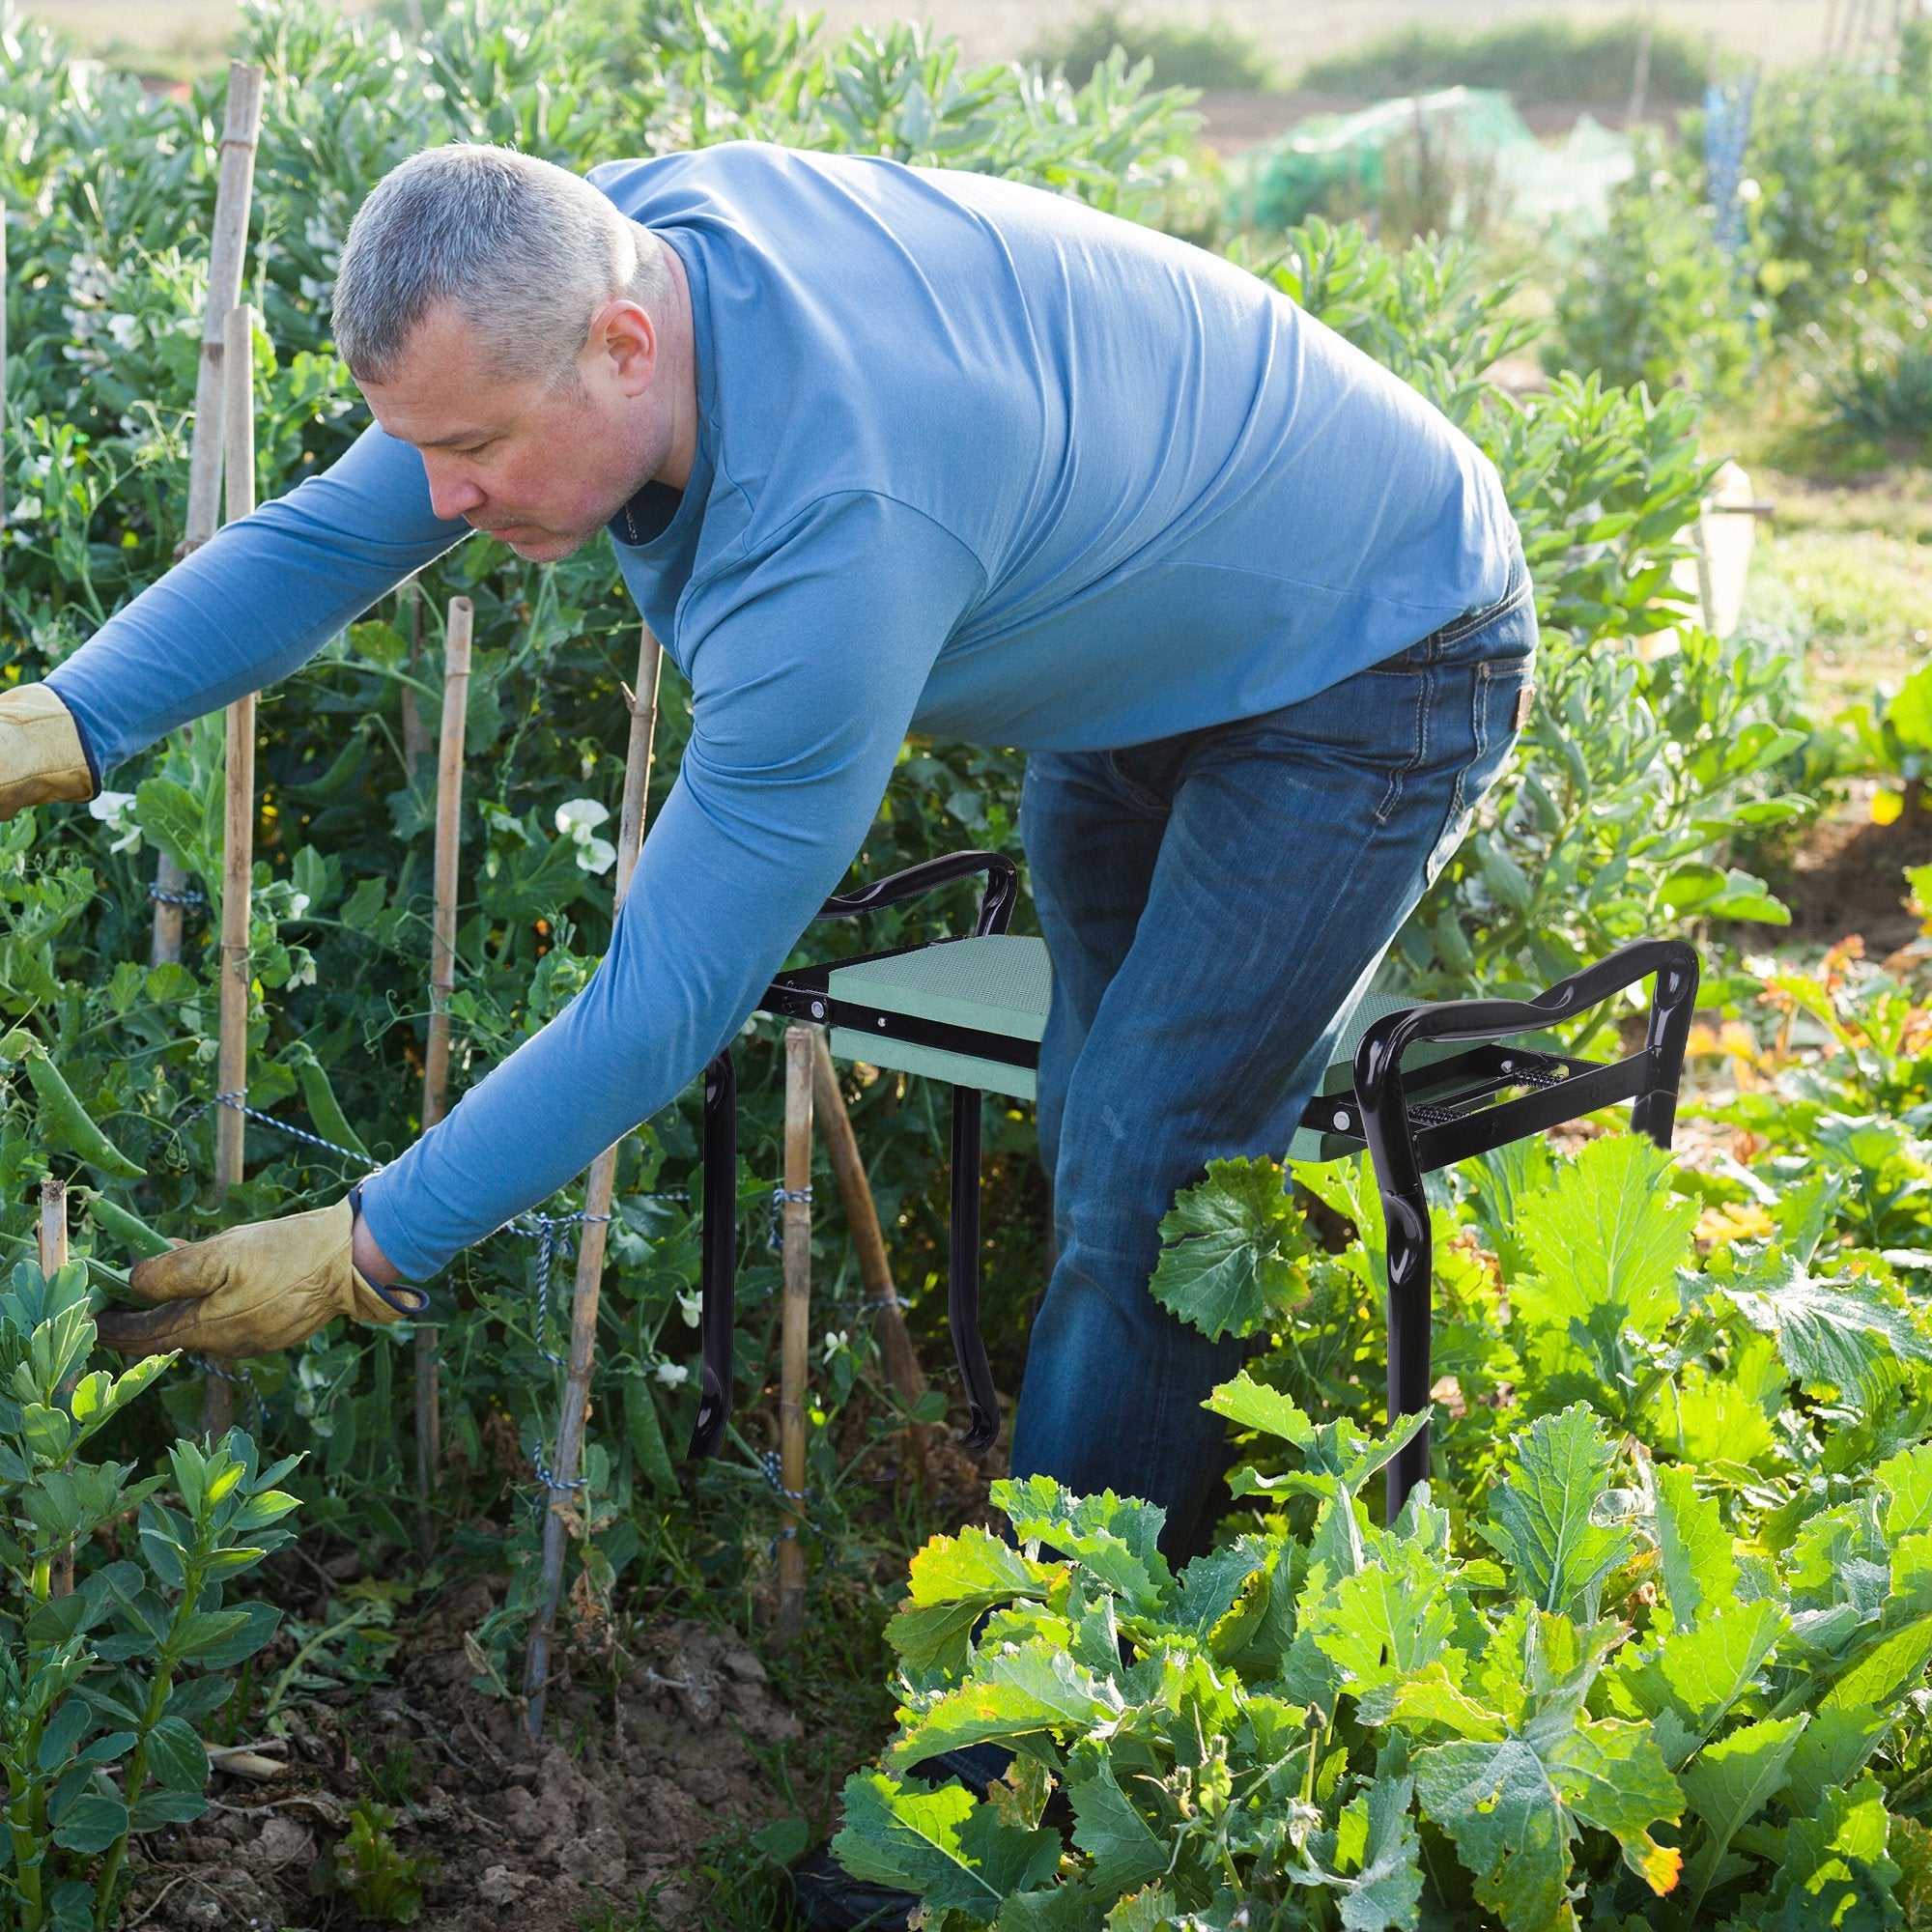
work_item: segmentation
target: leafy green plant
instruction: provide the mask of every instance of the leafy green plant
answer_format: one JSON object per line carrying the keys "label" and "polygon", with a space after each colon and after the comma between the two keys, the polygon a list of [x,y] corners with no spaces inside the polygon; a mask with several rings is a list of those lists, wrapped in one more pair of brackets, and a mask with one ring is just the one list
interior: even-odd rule
{"label": "leafy green plant", "polygon": [[[920,1891],[931,1922],[1065,1928],[1151,1924],[1502,1928],[1698,1927],[1900,1922],[1892,1893],[1923,1849],[1931,1750],[1918,1692],[1932,1654],[1932,1599],[1918,1580],[1932,1535],[1932,1327],[1876,1255],[1836,1253],[1815,1273],[1816,1203],[1794,1197],[1772,1244],[1732,1245],[1685,1267],[1697,1201],[1672,1196],[1667,1159],[1643,1140],[1612,1135],[1560,1164],[1540,1145],[1491,1157],[1457,1214],[1491,1251],[1474,1331],[1443,1337],[1463,1377],[1439,1386],[1434,1478],[1389,1530],[1376,1526],[1374,1479],[1422,1418],[1378,1437],[1345,1411],[1318,1424],[1304,1408],[1306,1307],[1209,1404],[1240,1433],[1248,1454],[1231,1486],[1259,1512],[1176,1577],[1157,1555],[1158,1510],[1111,1495],[1075,1499],[1042,1477],[995,1487],[1015,1543],[974,1529],[924,1548],[889,1635],[899,1657],[900,1725],[880,1764],[849,1781],[838,1852],[848,1870]],[[990,1741],[1018,1754],[987,1798],[908,1776],[939,1750]],[[1164,1264],[1170,1306],[1222,1319],[1212,1274],[1171,1268],[1200,1234],[1176,1225]],[[1335,1166],[1296,1170],[1372,1231],[1360,1174]],[[1373,1304],[1375,1260],[1360,1247],[1328,1262]],[[1225,1163],[1195,1199],[1248,1192]],[[1054,1797],[1070,1811],[1070,1843],[1046,1822]],[[1281,1250],[1271,1222],[1255,1247]]]}
{"label": "leafy green plant", "polygon": [[380,1923],[412,1924],[420,1917],[423,1905],[423,1885],[433,1866],[429,1858],[407,1855],[396,1847],[391,1834],[399,1817],[393,1807],[366,1799],[350,1806],[349,1830],[333,1850],[331,1870],[335,1885],[352,1899],[358,1914]]}
{"label": "leafy green plant", "polygon": [[1713,210],[1667,168],[1640,174],[1617,192],[1606,232],[1578,251],[1557,293],[1556,329],[1542,353],[1549,371],[1598,372],[1605,384],[1646,384],[1654,391],[1681,386],[1705,399],[1735,396],[1768,348],[1767,310],[1757,299],[1747,266],[1732,262],[1716,244]]}
{"label": "leafy green plant", "polygon": [[[0,1876],[23,1932],[113,1925],[128,1834],[200,1816],[209,1766],[198,1724],[234,1694],[229,1671],[271,1637],[280,1613],[265,1604],[225,1605],[226,1587],[286,1539],[295,1498],[276,1489],[295,1459],[259,1470],[252,1441],[237,1431],[209,1448],[179,1440],[168,1456],[168,1474],[135,1480],[130,1464],[87,1460],[80,1452],[170,1366],[173,1356],[149,1357],[118,1375],[87,1367],[95,1337],[83,1266],[70,1265],[49,1278],[21,1263],[0,1301],[0,1555],[11,1589],[0,1613],[0,1756],[7,1769],[7,1858]],[[107,1555],[95,1539],[132,1519],[138,1558]]]}

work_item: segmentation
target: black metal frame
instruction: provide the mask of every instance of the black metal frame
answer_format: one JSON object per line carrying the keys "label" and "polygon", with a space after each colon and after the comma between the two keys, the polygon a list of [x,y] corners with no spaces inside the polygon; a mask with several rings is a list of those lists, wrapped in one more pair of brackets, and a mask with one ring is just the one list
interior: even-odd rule
{"label": "black metal frame", "polygon": [[[1322,1135],[1324,1157],[1368,1148],[1376,1169],[1388,1234],[1388,1406],[1391,1418],[1429,1406],[1433,1237],[1422,1175],[1623,1100],[1633,1100],[1632,1125],[1667,1149],[1698,978],[1696,952],[1683,942],[1635,942],[1525,1003],[1477,1000],[1412,1007],[1385,1016],[1367,1030],[1354,1059],[1354,1094],[1317,1095],[1305,1105],[1300,1125]],[[704,1089],[701,1399],[689,1455],[708,1458],[721,1444],[730,1404],[736,1262],[735,1074],[728,1045],[707,1067]],[[1001,1417],[979,1327],[981,1090],[955,1085],[952,1109],[949,1321],[973,1421],[962,1446],[977,1453],[996,1438]],[[834,969],[923,950],[914,945],[780,974],[757,1009],[779,1016],[1029,1068],[1038,1065],[1036,1043],[837,1000],[828,987]],[[826,903],[818,918],[849,918],[909,900],[968,876],[987,875],[974,934],[1004,933],[1017,898],[1017,868],[1002,854],[965,851],[926,862]],[[1496,1043],[1562,1022],[1655,975],[1646,1048],[1613,1064]],[[1386,1494],[1391,1521],[1429,1465],[1426,1429],[1390,1464]],[[1470,1042],[1470,1050],[1403,1075],[1402,1055],[1420,1041]]]}

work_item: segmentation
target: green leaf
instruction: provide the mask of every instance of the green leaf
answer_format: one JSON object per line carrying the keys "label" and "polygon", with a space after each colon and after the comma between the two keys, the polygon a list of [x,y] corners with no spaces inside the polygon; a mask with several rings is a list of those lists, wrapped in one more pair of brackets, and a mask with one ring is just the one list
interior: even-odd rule
{"label": "green leaf", "polygon": [[208,1801],[202,1793],[156,1788],[151,1788],[138,1799],[131,1815],[130,1830],[137,1832],[151,1831],[164,1825],[189,1822],[202,1815],[208,1809]]}
{"label": "green leaf", "polygon": [[128,1829],[128,1813],[122,1801],[94,1791],[78,1799],[65,1810],[53,1834],[54,1842],[67,1850],[87,1856],[106,1850]]}
{"label": "green leaf", "polygon": [[1691,1471],[1679,1465],[1664,1465],[1655,1471],[1657,1539],[1665,1593],[1674,1621],[1680,1629],[1689,1629],[1705,1606],[1721,1607],[1731,1603],[1736,1583],[1736,1566],[1731,1538],[1716,1501],[1698,1496]]}
{"label": "green leaf", "polygon": [[1932,1615],[1924,1616],[1866,1646],[1831,1685],[1818,1708],[1826,1710],[1889,1709],[1918,1684],[1932,1657]]}
{"label": "green leaf", "polygon": [[200,1647],[195,1660],[208,1669],[223,1669],[242,1662],[270,1642],[279,1625],[283,1612],[274,1605],[260,1602],[250,1602],[228,1613],[240,1618],[228,1635]]}
{"label": "green leaf", "polygon": [[94,1715],[90,1707],[77,1695],[63,1702],[47,1720],[43,1731],[36,1761],[41,1772],[53,1772],[65,1766],[76,1753],[81,1739],[94,1722]]}
{"label": "green leaf", "polygon": [[1653,1653],[1641,1662],[1624,1666],[1620,1674],[1640,1707],[1658,1721],[1658,1740],[1666,1761],[1674,1768],[1691,1753],[1754,1685],[1790,1623],[1781,1607],[1762,1599],[1719,1609],[1689,1631],[1668,1631]]}
{"label": "green leaf", "polygon": [[1641,1135],[1617,1133],[1589,1142],[1576,1159],[1557,1169],[1549,1184],[1523,1202],[1517,1233],[1534,1273],[1529,1281],[1512,1284],[1511,1298],[1525,1321],[1573,1335],[1599,1337],[1593,1359],[1627,1326],[1650,1341],[1659,1338],[1681,1305],[1677,1278],[1699,1209],[1695,1201],[1677,1201],[1668,1190],[1671,1157]]}
{"label": "green leaf", "polygon": [[1630,1555],[1634,1541],[1629,1528],[1601,1526],[1592,1520],[1592,1511],[1606,1489],[1614,1453],[1594,1411],[1580,1402],[1553,1416],[1540,1417],[1517,1438],[1507,1479],[1492,1493],[1490,1524],[1480,1526],[1480,1533],[1506,1557],[1521,1593],[1544,1609],[1567,1614],[1586,1597],[1593,1598],[1604,1578]]}
{"label": "green leaf", "polygon": [[1151,1289],[1160,1305],[1216,1340],[1224,1334],[1248,1335],[1286,1319],[1308,1295],[1307,1282],[1300,1264],[1310,1251],[1303,1215],[1286,1191],[1282,1168],[1270,1159],[1209,1160],[1206,1179],[1183,1191],[1160,1224],[1162,1247]]}
{"label": "green leaf", "polygon": [[1901,1872],[1887,1855],[1888,1822],[1881,1788],[1868,1775],[1849,1790],[1828,1790],[1817,1812],[1793,1816],[1784,1835],[1784,1858],[1771,1892],[1772,1910],[1762,1922],[1779,1932],[1809,1932],[1828,1925],[1835,1932],[1877,1932],[1898,1921],[1890,1895]]}
{"label": "green leaf", "polygon": [[185,871],[208,879],[217,871],[204,839],[204,812],[187,788],[166,778],[155,777],[144,781],[135,788],[134,816],[144,835]]}
{"label": "green leaf", "polygon": [[1007,1742],[1039,1732],[1076,1734],[1118,1718],[1124,1707],[1120,1692],[1048,1640],[1038,1639],[989,1656],[982,1650],[967,1682],[939,1695],[922,1709],[905,1715],[902,1731],[889,1752],[894,1763],[907,1766],[964,1745],[997,1740]]}
{"label": "green leaf", "polygon": [[1172,1846],[1156,1835],[1121,1788],[1112,1766],[1100,1749],[1085,1745],[1078,1750],[1065,1792],[1076,1818],[1072,1833],[1074,1844],[1094,1861],[1091,1880],[1098,1890],[1123,1892],[1162,1876],[1171,1862]]}
{"label": "green leaf", "polygon": [[1789,1765],[1785,1802],[1793,1815],[1814,1815],[1822,1806],[1827,1789],[1847,1784],[1858,1776],[1904,1710],[1902,1706],[1883,1713],[1868,1707],[1834,1707],[1817,1711],[1798,1742]]}
{"label": "green leaf", "polygon": [[1912,750],[1932,753],[1932,664],[1924,664],[1916,668],[1905,680],[1887,707],[1886,718],[1903,745]]}
{"label": "green leaf", "polygon": [[1897,1360],[1932,1360],[1932,1350],[1919,1323],[1899,1294],[1861,1275],[1821,1280],[1811,1276],[1792,1258],[1775,1247],[1750,1259],[1747,1271],[1725,1279],[1713,1270],[1706,1278],[1722,1291],[1750,1324],[1775,1338],[1781,1357],[1792,1375],[1806,1384],[1831,1386],[1868,1402],[1878,1400]]}
{"label": "green leaf", "polygon": [[1383,1776],[1344,1808],[1337,1839],[1361,1845],[1360,1858],[1332,1861],[1360,1865],[1352,1874],[1319,1867],[1309,1875],[1339,1892],[1343,1932],[1417,1932],[1423,1883],[1419,1842],[1409,1812],[1414,1781],[1408,1776]]}
{"label": "green leaf", "polygon": [[1253,1378],[1244,1368],[1234,1380],[1217,1386],[1203,1406],[1240,1428],[1280,1437],[1304,1450],[1315,1440],[1316,1427],[1288,1395]]}
{"label": "green leaf", "polygon": [[209,1776],[209,1761],[203,1741],[181,1717],[162,1717],[148,1735],[149,1767],[158,1783],[167,1790],[201,1792]]}
{"label": "green leaf", "polygon": [[1766,1719],[1746,1725],[1706,1747],[1679,1776],[1688,1807],[1705,1825],[1706,1836],[1688,1871],[1689,1912],[1693,1920],[1735,1834],[1782,1790],[1795,1745],[1809,1719],[1803,1714],[1786,1719]]}
{"label": "green leaf", "polygon": [[1881,1523],[1888,1539],[1893,1542],[1913,1532],[1932,1529],[1932,1443],[1921,1443],[1887,1460],[1872,1472],[1872,1482],[1885,1501]]}
{"label": "green leaf", "polygon": [[888,1623],[887,1639],[908,1663],[919,1669],[965,1667],[970,1633],[987,1609],[1016,1599],[1041,1599],[1057,1567],[1030,1559],[982,1528],[969,1526],[954,1537],[935,1537],[911,1558],[909,1603]]}
{"label": "green leaf", "polygon": [[1004,1479],[993,1484],[989,1500],[1008,1517],[1020,1540],[1038,1543],[1082,1567],[1142,1612],[1157,1610],[1172,1581],[1171,1571],[1157,1547],[1166,1513],[1155,1505],[1103,1492],[1076,1498],[1048,1477],[1034,1475],[1023,1480]]}
{"label": "green leaf", "polygon": [[1660,1895],[1673,1887],[1681,1863],[1678,1852],[1655,1844],[1649,1828],[1681,1814],[1680,1794],[1645,1726],[1605,1720],[1548,1733],[1536,1728],[1499,1743],[1461,1742],[1427,1747],[1415,1757],[1415,1775],[1424,1811],[1448,1833],[1473,1877],[1477,1898],[1499,1914],[1510,1932],[1550,1932],[1574,1924],[1569,1906],[1570,1844],[1578,1823],[1592,1824],[1617,1836],[1628,1862]]}
{"label": "green leaf", "polygon": [[[1307,1609],[1302,1622],[1314,1644],[1340,1668],[1346,1687],[1359,1701],[1366,1693],[1409,1678],[1445,1656],[1457,1619],[1441,1566],[1423,1561],[1418,1553],[1397,1571],[1377,1565],[1342,1578]],[[1378,1709],[1364,1710],[1364,1721],[1378,1721]]]}
{"label": "green leaf", "polygon": [[1024,1833],[1006,1825],[955,1782],[931,1791],[902,1785],[878,1771],[864,1771],[847,1779],[843,1794],[844,1825],[832,1843],[836,1859],[855,1878],[916,1891],[931,1911],[960,1910],[982,1921],[992,1921],[1006,1896],[1042,1885],[1057,1866],[1061,1849],[1058,1833],[1046,1829]]}

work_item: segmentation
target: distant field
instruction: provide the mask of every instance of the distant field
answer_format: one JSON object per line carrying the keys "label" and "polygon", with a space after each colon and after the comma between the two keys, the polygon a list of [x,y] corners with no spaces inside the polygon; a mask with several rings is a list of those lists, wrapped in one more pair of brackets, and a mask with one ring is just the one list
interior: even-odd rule
{"label": "distant field", "polygon": [[[1560,13],[1584,20],[1622,17],[1635,10],[1633,0],[1141,0],[1134,10],[1147,18],[1224,19],[1258,38],[1291,76],[1309,61],[1417,19],[1443,27],[1490,27],[1511,19]],[[821,0],[829,26],[838,29],[905,16],[923,17],[959,38],[972,58],[1002,58],[1020,52],[1042,34],[1090,11],[1088,0]],[[92,46],[114,41],[132,45],[213,51],[220,46],[236,16],[231,0],[32,0],[23,11],[65,27]],[[1694,33],[1713,37],[1720,47],[1782,67],[1814,59],[1821,47],[1830,0],[1658,0],[1657,16]]]}

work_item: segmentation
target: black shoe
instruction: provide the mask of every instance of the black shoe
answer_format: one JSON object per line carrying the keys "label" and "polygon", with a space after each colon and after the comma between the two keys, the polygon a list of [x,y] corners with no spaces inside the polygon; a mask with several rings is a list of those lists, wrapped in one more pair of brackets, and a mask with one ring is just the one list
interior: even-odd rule
{"label": "black shoe", "polygon": [[[921,1902],[915,1893],[855,1878],[839,1865],[827,1843],[808,1850],[790,1868],[799,1932],[906,1932],[910,1916]],[[979,1745],[948,1751],[912,1767],[908,1775],[937,1787],[954,1779],[982,1797],[1013,1762],[1013,1752],[995,1745]]]}

